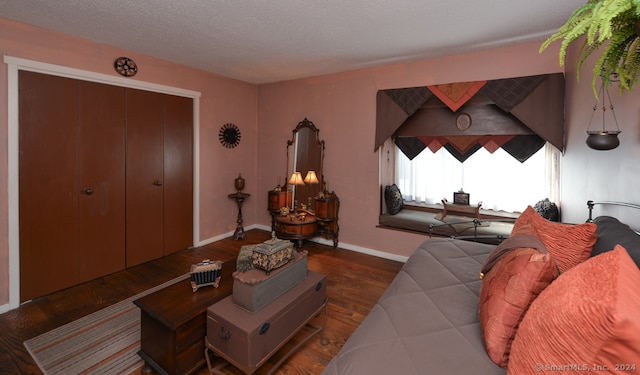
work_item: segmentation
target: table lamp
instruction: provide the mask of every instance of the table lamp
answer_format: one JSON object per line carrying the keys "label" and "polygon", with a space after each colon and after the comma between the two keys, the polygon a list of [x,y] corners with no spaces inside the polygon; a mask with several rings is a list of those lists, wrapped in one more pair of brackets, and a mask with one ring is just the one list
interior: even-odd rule
{"label": "table lamp", "polygon": [[305,185],[304,184],[304,182],[300,172],[294,172],[288,182],[289,185],[293,185],[294,187],[292,202],[294,201],[292,209],[296,212],[294,213],[297,214],[297,208],[295,202],[295,186]]}
{"label": "table lamp", "polygon": [[310,186],[309,187],[308,206],[306,206],[310,209],[311,209],[313,200],[311,192],[311,185],[313,184],[317,184],[320,182],[319,181],[315,172],[315,171],[311,170],[307,172],[307,174],[304,179],[304,183],[305,183]]}

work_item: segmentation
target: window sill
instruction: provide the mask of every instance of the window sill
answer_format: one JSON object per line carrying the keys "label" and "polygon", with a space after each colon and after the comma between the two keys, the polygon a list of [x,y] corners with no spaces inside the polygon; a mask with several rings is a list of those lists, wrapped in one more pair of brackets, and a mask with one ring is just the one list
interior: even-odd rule
{"label": "window sill", "polygon": [[487,210],[480,210],[480,220],[475,222],[473,217],[447,216],[444,221],[440,219],[443,209],[442,205],[413,204],[405,202],[405,208],[395,215],[384,214],[380,215],[378,227],[424,234],[437,237],[450,237],[483,240],[480,242],[496,243],[509,236],[513,227],[513,224],[519,215],[518,213],[512,213]]}

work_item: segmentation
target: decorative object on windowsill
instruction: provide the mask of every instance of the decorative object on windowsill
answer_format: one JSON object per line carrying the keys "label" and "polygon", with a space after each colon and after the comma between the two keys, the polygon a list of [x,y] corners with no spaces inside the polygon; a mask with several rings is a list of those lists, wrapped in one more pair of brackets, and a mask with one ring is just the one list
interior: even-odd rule
{"label": "decorative object on windowsill", "polygon": [[125,77],[132,77],[136,75],[138,71],[138,67],[134,60],[127,57],[117,57],[114,62],[114,68],[117,73]]}
{"label": "decorative object on windowsill", "polygon": [[[598,93],[600,99],[597,99],[593,107],[593,111],[589,123],[587,131],[588,136],[585,143],[591,148],[597,150],[609,150],[614,149],[619,146],[620,142],[617,135],[622,132],[619,129],[616,116],[615,117],[614,107],[610,97],[608,89],[605,88],[604,77]],[[592,120],[597,109],[599,100],[602,100],[602,130],[590,130]],[[607,112],[607,99],[609,102],[610,116],[615,123],[616,130],[607,130],[605,125]],[[609,78],[609,80],[613,80],[614,83],[616,78]]]}
{"label": "decorative object on windowsill", "polygon": [[213,286],[217,288],[221,279],[222,261],[211,261],[207,259],[199,263],[192,265],[190,271],[190,279],[193,292],[196,292],[199,287],[206,286]]}
{"label": "decorative object on windowsill", "polygon": [[465,193],[462,188],[457,192],[453,192],[453,200],[454,204],[467,205],[471,204],[470,203],[470,195],[469,193]]}
{"label": "decorative object on windowsill", "polygon": [[227,148],[234,148],[240,143],[241,135],[240,129],[236,125],[232,123],[226,123],[220,128],[219,133],[219,139],[222,145]]}
{"label": "decorative object on windowsill", "polygon": [[541,200],[536,203],[533,208],[541,216],[546,219],[553,222],[559,222],[560,220],[559,211],[557,205],[549,200],[549,198],[545,198],[544,200]]}
{"label": "decorative object on windowsill", "polygon": [[245,179],[239,173],[239,176],[234,180],[234,184],[236,189],[238,193],[242,191],[244,189],[245,185]]}
{"label": "decorative object on windowsill", "polygon": [[580,69],[590,55],[602,48],[593,70],[592,87],[597,98],[597,79],[602,75],[605,88],[611,84],[610,77],[616,72],[620,79],[620,93],[624,90],[631,91],[637,82],[640,74],[640,60],[639,56],[640,42],[640,2],[636,0],[589,0],[583,5],[576,9],[564,25],[541,45],[540,52],[544,51],[554,40],[563,39],[559,53],[560,65],[564,65],[567,48],[572,41],[587,35],[579,51],[576,64],[579,80],[580,76]]}

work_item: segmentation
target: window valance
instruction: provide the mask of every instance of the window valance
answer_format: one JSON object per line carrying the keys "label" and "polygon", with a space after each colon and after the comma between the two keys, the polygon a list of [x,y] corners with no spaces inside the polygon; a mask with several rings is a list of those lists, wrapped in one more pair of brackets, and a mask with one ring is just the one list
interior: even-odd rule
{"label": "window valance", "polygon": [[[434,152],[443,146],[462,161],[482,146],[492,152],[501,147],[522,162],[547,142],[564,152],[564,77],[562,73],[551,74],[471,82],[461,82],[429,86],[382,90],[377,92],[377,109],[375,149],[381,146],[386,139],[393,136],[397,145],[411,158],[428,146]],[[459,126],[458,117],[462,112],[469,119],[464,128]]]}

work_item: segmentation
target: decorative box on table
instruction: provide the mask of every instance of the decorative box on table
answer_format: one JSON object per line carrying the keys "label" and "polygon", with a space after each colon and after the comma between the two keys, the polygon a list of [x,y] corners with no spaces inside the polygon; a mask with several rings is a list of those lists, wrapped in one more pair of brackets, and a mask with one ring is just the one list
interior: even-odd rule
{"label": "decorative box on table", "polygon": [[233,272],[233,289],[232,298],[234,303],[240,307],[252,313],[255,313],[267,305],[305,279],[308,273],[307,255],[307,251],[304,250],[300,252],[295,252],[295,256],[294,260],[272,272],[267,276],[263,270],[255,269],[244,272]]}
{"label": "decorative box on table", "polygon": [[199,287],[206,286],[213,286],[217,288],[221,279],[222,261],[216,261],[204,260],[205,261],[192,265],[190,271],[190,279],[193,292],[196,292]]}
{"label": "decorative box on table", "polygon": [[265,270],[268,276],[272,270],[283,266],[294,259],[294,253],[293,242],[276,238],[275,233],[272,233],[272,238],[258,245],[253,249],[252,260],[253,267]]}

